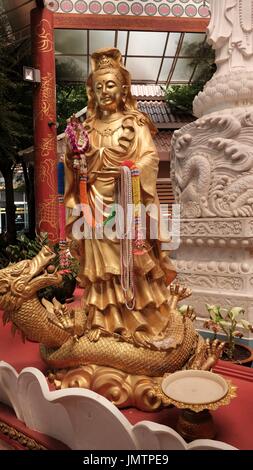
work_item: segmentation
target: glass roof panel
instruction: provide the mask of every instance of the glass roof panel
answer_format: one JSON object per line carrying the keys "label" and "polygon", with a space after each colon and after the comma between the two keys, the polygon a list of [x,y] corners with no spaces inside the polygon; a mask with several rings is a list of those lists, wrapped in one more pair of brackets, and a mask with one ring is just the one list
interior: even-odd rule
{"label": "glass roof panel", "polygon": [[174,71],[171,78],[171,82],[179,82],[184,83],[184,82],[188,83],[193,71],[193,66],[190,65],[192,61],[192,59],[186,59],[178,58]]}
{"label": "glass roof panel", "polygon": [[183,56],[185,55],[190,56],[192,53],[192,45],[198,44],[203,42],[204,41],[206,36],[205,33],[185,33],[184,36],[183,43],[179,53],[179,56]]}
{"label": "glass roof panel", "polygon": [[157,32],[147,32],[139,31],[137,32],[131,31],[129,39],[128,51],[127,51],[129,55],[140,56],[162,56],[165,44],[167,33]]}
{"label": "glass roof panel", "polygon": [[[99,30],[86,32],[86,30],[55,30],[55,37],[56,57],[58,57],[57,66],[59,80],[80,81],[86,80],[88,71],[87,66],[92,52],[102,47],[118,47],[122,54],[124,63],[124,59],[126,56],[126,66],[129,70],[132,76],[133,83],[166,83],[168,80],[175,83],[188,83],[189,81],[196,80],[201,71],[199,67],[195,68],[192,63],[198,51],[198,44],[203,43],[205,37],[205,33],[171,33],[132,31],[108,31]],[[60,56],[66,59],[59,61]],[[187,55],[187,59],[182,57]],[[89,33],[89,42],[87,39]]]}
{"label": "glass roof panel", "polygon": [[87,77],[87,57],[83,56],[56,56],[56,69],[57,79],[64,81],[85,81]]}
{"label": "glass roof panel", "polygon": [[193,82],[199,81],[197,80],[201,79],[203,80],[203,72],[204,74],[204,78],[206,75],[207,67],[206,63],[202,63],[198,65],[197,66],[195,71],[191,80]]}
{"label": "glass roof panel", "polygon": [[169,38],[166,49],[165,55],[168,56],[174,56],[176,52],[180,36],[180,33],[169,33]]}
{"label": "glass roof panel", "polygon": [[55,31],[55,54],[64,54],[68,55],[75,54],[87,54],[87,30],[64,30],[60,29]]}
{"label": "glass roof panel", "polygon": [[118,31],[117,42],[116,47],[120,50],[122,54],[125,54],[126,44],[127,36],[127,32],[125,31]]}
{"label": "glass roof panel", "polygon": [[159,79],[160,82],[166,82],[172,65],[173,59],[171,58],[167,59],[164,59],[164,60],[160,74]]}
{"label": "glass roof panel", "polygon": [[106,47],[113,47],[114,45],[115,31],[111,31],[105,30],[107,31],[101,30],[97,30],[95,31],[90,31],[90,35],[89,40],[90,41],[89,52],[92,53],[97,49],[103,48]]}
{"label": "glass roof panel", "polygon": [[140,57],[132,58],[127,57],[126,66],[132,76],[133,81],[136,80],[145,82],[147,81],[149,82],[156,81],[158,71],[161,63],[161,59],[155,58],[152,59],[152,66],[151,63],[150,58],[138,58]]}

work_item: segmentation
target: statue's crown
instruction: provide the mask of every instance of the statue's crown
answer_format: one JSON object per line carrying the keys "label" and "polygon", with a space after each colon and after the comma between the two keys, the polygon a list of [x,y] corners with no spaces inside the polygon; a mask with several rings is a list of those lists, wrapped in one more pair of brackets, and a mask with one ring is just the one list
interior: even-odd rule
{"label": "statue's crown", "polygon": [[102,56],[102,57],[97,60],[97,69],[108,68],[115,67],[115,61],[112,60],[112,59],[105,55]]}
{"label": "statue's crown", "polygon": [[121,54],[119,50],[115,48],[105,48],[97,50],[93,53],[91,57],[91,61],[92,71],[95,72],[99,70],[107,68],[108,69],[114,68],[118,68],[123,65],[122,64],[122,58]]}

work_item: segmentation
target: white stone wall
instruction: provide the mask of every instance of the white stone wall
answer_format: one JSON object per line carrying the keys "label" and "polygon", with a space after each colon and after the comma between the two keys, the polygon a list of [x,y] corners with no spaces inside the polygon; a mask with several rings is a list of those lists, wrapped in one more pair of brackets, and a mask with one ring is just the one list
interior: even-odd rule
{"label": "white stone wall", "polygon": [[253,0],[210,0],[210,8],[212,16],[208,29],[208,40],[215,50],[217,70],[213,77],[194,100],[194,113],[199,119],[175,132],[172,143],[172,168],[171,175],[176,202],[181,205],[181,213],[183,220],[181,226],[181,245],[177,253],[178,280],[193,289],[192,303],[201,319],[208,315],[204,304],[218,304],[224,307],[239,306],[245,309],[245,318],[253,322],[253,186],[253,101],[252,97],[253,69]]}

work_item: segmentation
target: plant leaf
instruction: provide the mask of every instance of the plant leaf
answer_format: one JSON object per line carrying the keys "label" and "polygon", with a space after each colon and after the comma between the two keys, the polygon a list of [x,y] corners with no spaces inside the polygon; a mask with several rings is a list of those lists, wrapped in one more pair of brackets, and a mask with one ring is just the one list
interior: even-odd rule
{"label": "plant leaf", "polygon": [[240,326],[241,324],[243,328],[246,329],[250,330],[251,329],[251,325],[250,322],[246,321],[248,320],[241,319],[239,323]]}
{"label": "plant leaf", "polygon": [[232,320],[235,320],[240,314],[244,314],[244,311],[242,307],[233,307],[232,309],[231,307],[230,313]]}
{"label": "plant leaf", "polygon": [[184,315],[187,311],[188,307],[188,305],[184,304],[180,306],[179,305],[178,311],[179,309],[180,314]]}
{"label": "plant leaf", "polygon": [[217,315],[221,314],[220,313],[220,311],[221,307],[217,305],[212,305],[206,304],[206,307],[209,313],[211,314],[211,312],[216,314]]}
{"label": "plant leaf", "polygon": [[225,320],[221,320],[220,319],[219,324],[225,327],[231,327],[231,322]]}

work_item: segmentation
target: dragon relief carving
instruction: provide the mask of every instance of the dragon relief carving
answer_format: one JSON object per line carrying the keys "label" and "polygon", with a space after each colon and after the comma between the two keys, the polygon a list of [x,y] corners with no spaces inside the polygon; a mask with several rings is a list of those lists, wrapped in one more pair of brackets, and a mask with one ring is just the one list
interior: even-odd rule
{"label": "dragon relief carving", "polygon": [[243,287],[243,279],[239,277],[235,277],[230,276],[228,277],[215,275],[205,274],[181,274],[181,272],[178,276],[179,283],[186,283],[192,287],[196,288],[197,287],[201,288],[214,289],[214,288],[218,289],[222,289],[236,291],[240,291]]}
{"label": "dragon relief carving", "polygon": [[242,234],[242,225],[241,221],[237,220],[228,220],[230,221],[222,220],[208,220],[204,221],[203,220],[195,221],[187,221],[186,223],[182,222],[181,227],[181,236],[201,236],[205,237],[210,236],[215,236],[228,237],[232,235],[238,236]]}
{"label": "dragon relief carving", "polygon": [[[118,381],[124,380],[128,376],[129,397],[126,402],[124,397],[119,398],[119,403],[138,406],[142,409],[151,410],[158,406],[158,402],[155,398],[151,389],[154,380],[160,380],[164,373],[172,372],[184,368],[197,368],[208,369],[214,365],[221,352],[221,346],[217,345],[216,353],[209,354],[210,348],[194,329],[191,316],[183,316],[176,310],[177,303],[190,295],[191,291],[176,284],[170,286],[169,315],[166,328],[161,333],[161,342],[157,341],[153,348],[146,348],[136,344],[128,338],[115,334],[102,336],[95,342],[90,340],[86,324],[86,312],[81,309],[69,309],[55,300],[51,303],[43,298],[41,303],[36,293],[39,289],[52,285],[58,285],[61,281],[60,273],[48,273],[46,268],[52,261],[55,255],[46,245],[37,256],[30,260],[24,260],[0,270],[0,308],[4,309],[3,323],[11,321],[13,325],[13,331],[17,329],[22,332],[23,337],[40,343],[42,357],[50,367],[62,370],[62,378],[66,369],[76,368],[77,373],[71,372],[71,384],[80,374],[80,367],[86,366],[95,367],[97,388],[92,380],[92,389],[96,391],[113,390],[116,377]],[[171,347],[164,349],[162,344],[165,340],[171,342]],[[138,388],[138,397],[134,394]],[[198,362],[202,356],[201,364]],[[82,380],[86,384],[84,376]]]}
{"label": "dragon relief carving", "polygon": [[171,176],[176,202],[181,204],[182,217],[186,218],[215,217],[249,217],[253,215],[253,110],[252,114],[239,111],[237,117],[235,115],[214,113],[201,118],[194,122],[175,132],[172,141],[172,167]]}

